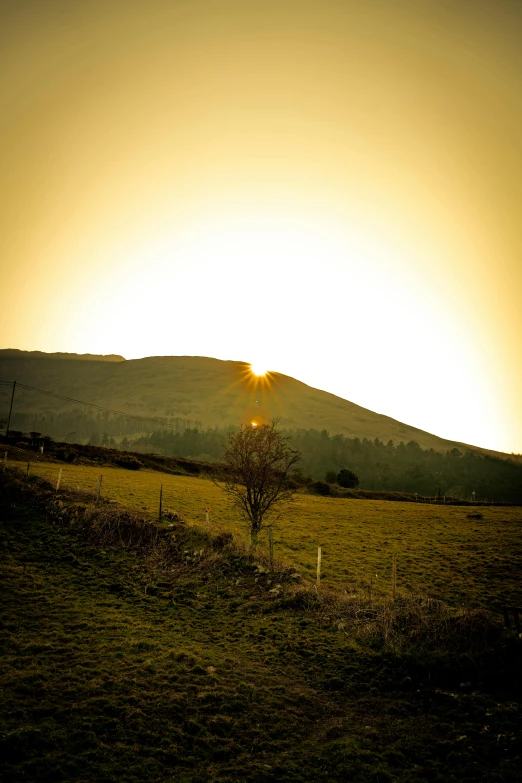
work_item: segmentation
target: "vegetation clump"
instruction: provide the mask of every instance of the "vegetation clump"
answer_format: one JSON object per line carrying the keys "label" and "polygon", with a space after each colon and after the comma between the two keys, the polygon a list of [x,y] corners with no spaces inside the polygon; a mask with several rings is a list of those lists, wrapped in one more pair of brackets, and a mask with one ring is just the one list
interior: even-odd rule
{"label": "vegetation clump", "polygon": [[142,463],[135,457],[130,455],[123,455],[115,459],[115,464],[126,469],[131,470],[138,470],[142,467]]}
{"label": "vegetation clump", "polygon": [[332,490],[330,484],[322,481],[317,481],[310,484],[310,489],[316,494],[323,496],[328,496],[332,494]]}
{"label": "vegetation clump", "polygon": [[356,474],[351,471],[347,469],[341,469],[336,478],[338,484],[342,487],[348,489],[357,487],[359,483],[359,480]]}

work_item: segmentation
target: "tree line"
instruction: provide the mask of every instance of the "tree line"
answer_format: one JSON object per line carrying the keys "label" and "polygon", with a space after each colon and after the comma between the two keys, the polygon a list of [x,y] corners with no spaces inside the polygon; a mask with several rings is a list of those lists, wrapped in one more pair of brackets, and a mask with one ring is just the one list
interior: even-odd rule
{"label": "tree line", "polygon": [[[444,452],[422,448],[415,440],[407,443],[345,436],[312,429],[280,430],[288,440],[289,446],[301,453],[300,467],[302,474],[316,481],[331,481],[345,468],[357,476],[360,488],[375,491],[392,491],[456,497],[483,500],[522,502],[522,462],[516,457],[501,459],[475,451],[455,448]],[[230,433],[240,427],[203,429],[201,422],[180,418],[147,432],[146,422],[102,414],[98,415],[79,410],[55,414],[18,414],[12,425],[23,431],[36,430],[60,440],[119,448],[126,451],[151,452],[166,456],[176,456],[210,462],[221,461]]]}
{"label": "tree line", "polygon": [[[515,458],[501,459],[474,451],[455,448],[444,452],[423,448],[415,441],[394,443],[391,439],[386,443],[378,439],[352,438],[342,435],[331,435],[325,430],[281,430],[291,448],[300,452],[301,460],[299,464],[302,474],[317,480],[333,481],[343,469],[356,474],[361,489],[405,492],[433,496],[452,496],[467,499],[487,500],[522,502],[522,463]],[[192,429],[177,433],[158,431],[140,437],[134,442],[137,447],[150,449],[166,455],[187,457],[207,461],[220,461],[231,430],[216,428],[205,432]]]}

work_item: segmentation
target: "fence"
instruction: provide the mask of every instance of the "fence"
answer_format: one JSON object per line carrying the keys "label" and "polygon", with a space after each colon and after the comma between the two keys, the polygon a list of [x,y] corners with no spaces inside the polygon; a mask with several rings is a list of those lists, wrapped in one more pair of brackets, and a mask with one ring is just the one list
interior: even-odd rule
{"label": "fence", "polygon": [[[318,584],[321,591],[329,586],[363,590],[370,596],[411,593],[426,594],[459,602],[477,582],[477,565],[475,552],[468,552],[476,535],[480,535],[481,567],[490,560],[490,568],[485,570],[480,589],[483,605],[499,604],[506,591],[516,600],[522,600],[522,593],[515,577],[518,562],[522,562],[522,543],[518,534],[521,512],[516,508],[488,509],[487,514],[465,513],[470,509],[440,506],[434,516],[425,504],[342,501],[299,493],[280,522],[266,531],[259,541],[259,553],[267,568],[278,559],[297,569],[308,583]],[[173,475],[145,469],[131,470],[95,465],[46,462],[44,457],[31,453],[30,460],[13,459],[0,452],[0,465],[18,465],[30,482],[32,475],[44,478],[59,492],[69,489],[83,492],[86,502],[118,503],[147,518],[165,523],[182,521],[214,534],[230,532],[248,548],[249,533],[222,491],[208,478],[185,475]],[[510,570],[491,571],[502,547],[509,555]],[[322,548],[319,575],[317,568],[318,545]]]}

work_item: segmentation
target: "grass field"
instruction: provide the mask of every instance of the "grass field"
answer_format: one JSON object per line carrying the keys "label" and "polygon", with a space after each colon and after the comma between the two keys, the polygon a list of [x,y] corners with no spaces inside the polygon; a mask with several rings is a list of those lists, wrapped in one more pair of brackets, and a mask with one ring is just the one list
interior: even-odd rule
{"label": "grass field", "polygon": [[[390,592],[392,554],[397,556],[398,592],[412,592],[444,600],[453,605],[479,606],[496,610],[504,603],[520,603],[522,599],[522,509],[515,507],[488,507],[450,506],[367,500],[343,500],[298,493],[274,527],[275,556],[296,567],[307,581],[315,579],[317,547],[322,546],[322,583],[351,591],[361,589],[380,595]],[[62,486],[95,492],[99,475],[103,476],[102,495],[146,515],[157,516],[160,488],[163,484],[163,508],[179,512],[189,525],[205,525],[205,507],[211,507],[211,530],[231,531],[238,537],[245,537],[245,527],[221,490],[208,479],[184,476],[174,476],[153,471],[64,465],[62,469]],[[60,466],[54,463],[36,462],[31,464],[31,472],[56,482]],[[266,546],[266,539],[261,538],[260,547]]]}
{"label": "grass field", "polygon": [[[175,535],[184,538],[162,566],[145,551],[81,533],[63,521],[62,510],[75,499],[65,495],[58,505],[52,495],[41,512],[30,502],[31,483],[0,476],[0,555],[2,676],[0,692],[0,777],[8,783],[92,783],[345,783],[517,783],[520,779],[520,646],[517,639],[501,639],[495,631],[489,642],[472,642],[483,625],[480,617],[471,637],[438,625],[423,649],[411,643],[409,614],[397,616],[406,648],[400,655],[373,636],[357,636],[358,624],[342,628],[328,616],[328,598],[317,600],[312,591],[294,594],[285,581],[280,597],[273,597],[256,574],[256,565],[233,550],[190,563],[184,558],[185,545],[210,540],[196,529],[178,527]],[[144,474],[138,480],[155,482]],[[112,513],[106,503],[101,513]]]}

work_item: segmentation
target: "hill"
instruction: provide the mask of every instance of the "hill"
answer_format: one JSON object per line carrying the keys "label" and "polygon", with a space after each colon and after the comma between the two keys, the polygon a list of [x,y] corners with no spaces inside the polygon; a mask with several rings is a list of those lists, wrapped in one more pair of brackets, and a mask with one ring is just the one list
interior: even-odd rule
{"label": "hill", "polygon": [[[135,360],[123,360],[119,357],[91,357],[88,362],[64,356],[7,351],[0,351],[0,380],[18,382],[54,393],[140,416],[182,420],[190,426],[215,427],[236,426],[252,419],[263,421],[278,418],[283,429],[327,430],[331,434],[342,434],[346,436],[400,442],[417,441],[422,448],[444,451],[454,448],[470,448],[463,444],[450,441],[374,412],[327,392],[314,388],[286,375],[273,372],[267,380],[254,377],[246,363],[202,357],[152,357]],[[26,413],[57,414],[73,408],[75,404],[20,389],[17,393],[15,414]],[[3,386],[0,398],[0,418],[8,410],[9,387]]]}
{"label": "hill", "polygon": [[111,355],[81,354],[61,352],[49,353],[38,351],[25,351],[17,349],[0,349],[0,361],[2,357],[6,358],[10,357],[19,358],[47,358],[62,359],[76,361],[95,361],[116,362],[125,361],[124,357],[117,355]]}

